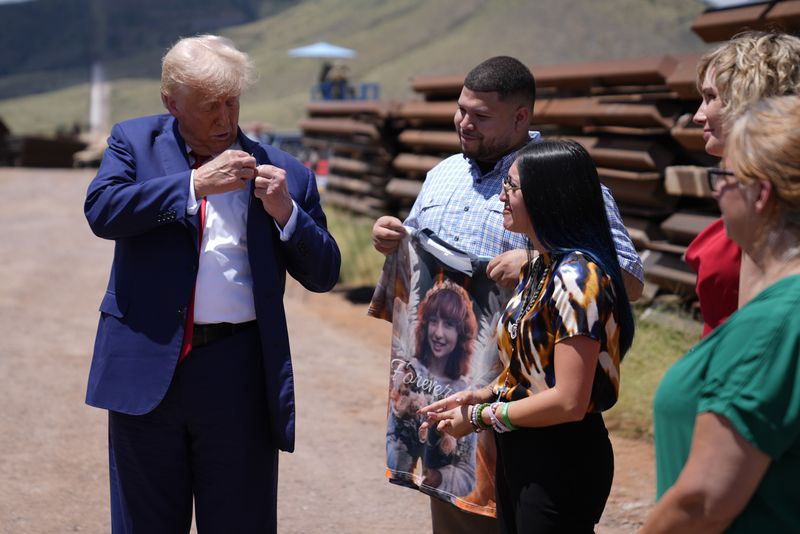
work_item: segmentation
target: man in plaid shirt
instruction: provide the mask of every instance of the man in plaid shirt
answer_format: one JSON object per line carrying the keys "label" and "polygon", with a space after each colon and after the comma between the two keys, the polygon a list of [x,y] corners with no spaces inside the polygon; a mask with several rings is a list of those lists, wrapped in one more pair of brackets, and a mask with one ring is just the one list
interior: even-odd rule
{"label": "man in plaid shirt", "polygon": [[[458,102],[454,122],[463,152],[445,159],[430,171],[405,223],[392,216],[378,218],[373,227],[373,246],[382,254],[392,254],[406,234],[404,227],[429,228],[451,245],[472,254],[493,258],[486,267],[488,276],[502,286],[513,287],[517,284],[521,268],[527,259],[527,238],[522,234],[510,232],[503,227],[503,204],[499,199],[502,183],[522,146],[540,139],[539,133],[529,131],[535,96],[535,81],[531,71],[515,58],[501,56],[491,58],[478,65],[467,75]],[[602,185],[607,214],[629,300],[638,300],[643,290],[643,267],[609,190]],[[434,533],[463,532],[498,532],[497,522],[491,518],[468,513],[435,498],[431,498],[431,510]]]}

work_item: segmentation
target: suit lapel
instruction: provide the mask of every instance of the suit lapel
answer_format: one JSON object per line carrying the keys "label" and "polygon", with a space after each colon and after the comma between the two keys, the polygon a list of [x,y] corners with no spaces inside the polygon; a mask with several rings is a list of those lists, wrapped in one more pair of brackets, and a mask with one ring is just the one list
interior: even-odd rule
{"label": "suit lapel", "polygon": [[[257,165],[271,164],[271,161],[265,149],[258,143],[253,141],[249,138],[239,129],[238,136],[239,143],[242,148],[242,150],[252,155],[256,158]],[[261,202],[254,194],[254,180],[251,180],[249,185],[248,220],[248,233],[251,226],[250,222],[255,220],[254,215],[259,216],[265,215],[271,219],[263,210]]]}
{"label": "suit lapel", "polygon": [[[274,290],[277,286],[275,282],[277,278],[277,269],[275,257],[278,248],[273,245],[279,239],[277,229],[273,219],[263,208],[261,201],[253,194],[255,181],[251,181],[249,188],[249,195],[247,225],[248,256],[255,281],[268,281],[268,286]],[[272,164],[267,152],[259,143],[252,141],[239,130],[239,142],[242,149],[256,157],[257,165]],[[254,291],[257,284],[263,291],[267,286],[254,283]]]}
{"label": "suit lapel", "polygon": [[[170,117],[165,126],[154,142],[154,149],[161,162],[165,175],[177,174],[191,170],[185,143],[179,132],[178,125],[174,118]],[[199,252],[199,238],[200,216],[199,211],[194,216],[180,219],[190,232],[190,236]]]}

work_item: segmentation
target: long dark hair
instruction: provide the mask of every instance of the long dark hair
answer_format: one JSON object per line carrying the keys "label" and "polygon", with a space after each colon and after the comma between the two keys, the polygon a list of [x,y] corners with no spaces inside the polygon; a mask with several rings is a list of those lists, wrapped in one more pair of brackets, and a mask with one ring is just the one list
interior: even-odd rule
{"label": "long dark hair", "polygon": [[516,160],[524,202],[537,238],[549,252],[558,254],[579,251],[598,264],[613,281],[620,326],[620,356],[624,356],[632,342],[634,330],[633,318],[606,213],[604,199],[595,165],[586,150],[577,142],[565,140],[544,140],[537,143],[530,143],[519,152]]}

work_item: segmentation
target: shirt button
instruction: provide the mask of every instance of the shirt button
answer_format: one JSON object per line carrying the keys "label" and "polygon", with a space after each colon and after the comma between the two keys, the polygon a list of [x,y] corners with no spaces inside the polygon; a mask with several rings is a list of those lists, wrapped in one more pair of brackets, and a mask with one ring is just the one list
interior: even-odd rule
{"label": "shirt button", "polygon": [[464,209],[465,212],[469,211],[469,206],[465,206]]}
{"label": "shirt button", "polygon": [[454,241],[459,241],[459,237],[457,236],[455,236],[454,239]]}

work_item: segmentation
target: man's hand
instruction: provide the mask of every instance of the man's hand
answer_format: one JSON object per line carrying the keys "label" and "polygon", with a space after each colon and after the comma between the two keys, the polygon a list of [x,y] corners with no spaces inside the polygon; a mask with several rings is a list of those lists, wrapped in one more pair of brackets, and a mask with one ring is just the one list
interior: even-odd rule
{"label": "man's hand", "polygon": [[621,270],[622,276],[627,295],[630,302],[635,302],[642,296],[644,284],[636,277],[623,269]]}
{"label": "man's hand", "polygon": [[194,182],[195,196],[198,200],[209,195],[218,194],[246,187],[247,180],[253,179],[256,175],[256,159],[245,152],[238,150],[227,150],[209,162],[196,169],[194,175]]}
{"label": "man's hand", "polygon": [[514,249],[501,254],[491,259],[487,266],[487,276],[494,281],[500,286],[513,289],[518,283],[521,270],[529,258],[526,250],[518,249]]}
{"label": "man's hand", "polygon": [[372,241],[375,249],[385,255],[393,253],[398,247],[400,242],[407,234],[405,229],[401,221],[395,217],[389,216],[383,216],[376,220],[373,226],[372,233]]}
{"label": "man's hand", "polygon": [[282,228],[286,225],[292,213],[293,205],[291,197],[289,193],[285,170],[271,165],[261,165],[257,167],[257,176],[255,179],[255,186],[254,193],[256,197],[260,199],[266,212],[274,218],[278,225]]}

